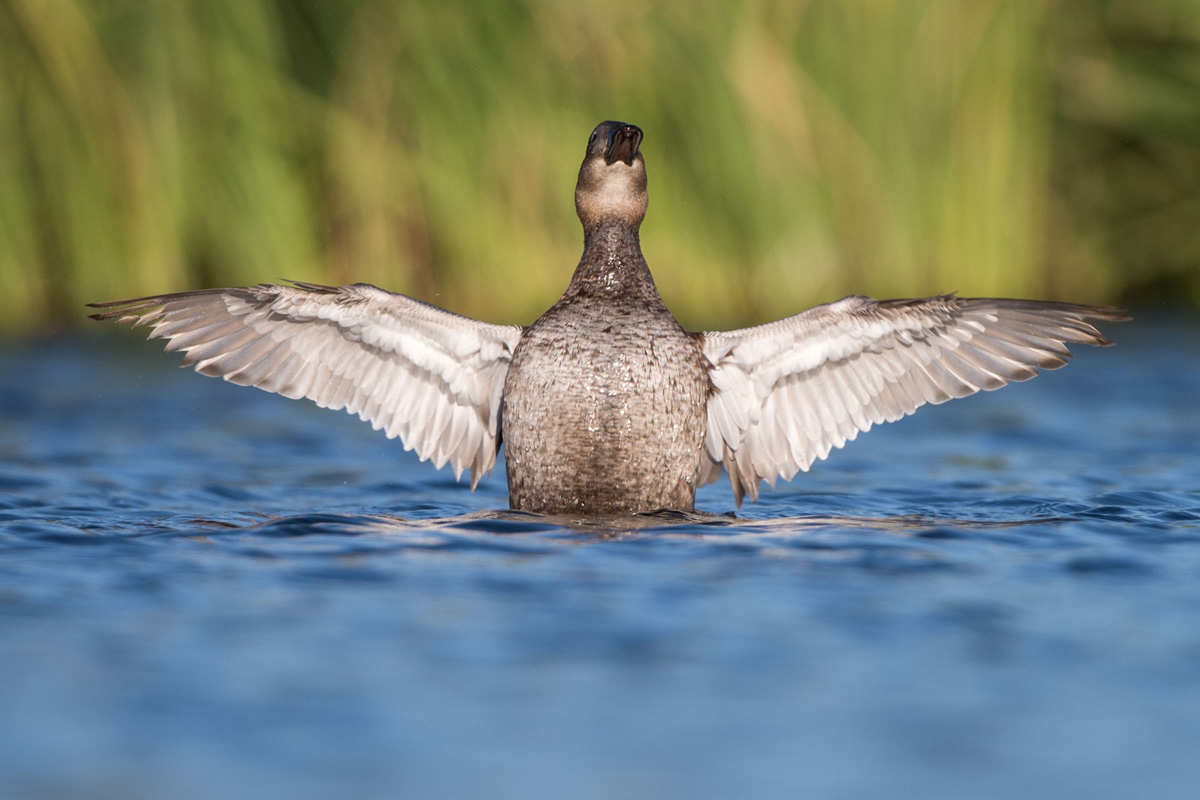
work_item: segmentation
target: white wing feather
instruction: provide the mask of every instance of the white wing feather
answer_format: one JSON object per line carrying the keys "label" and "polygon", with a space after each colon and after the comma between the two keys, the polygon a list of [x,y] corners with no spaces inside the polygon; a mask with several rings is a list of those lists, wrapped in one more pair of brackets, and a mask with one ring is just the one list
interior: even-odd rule
{"label": "white wing feather", "polygon": [[93,317],[152,326],[151,338],[167,338],[167,351],[184,351],[184,363],[205,374],[294,398],[306,397],[322,407],[345,410],[369,422],[440,468],[449,462],[457,477],[469,469],[473,487],[494,465],[499,443],[502,390],[512,354],[523,332],[520,327],[485,324],[364,283],[334,288],[303,283],[289,286],[265,284],[254,287],[193,291],[95,305],[109,310]]}
{"label": "white wing feather", "polygon": [[724,465],[739,503],[744,493],[756,500],[760,480],[788,479],[876,424],[897,420],[927,403],[937,403],[1034,377],[1040,370],[1062,367],[1070,356],[1066,343],[1111,344],[1087,319],[1119,320],[1127,318],[1119,309],[1034,301],[960,298],[950,295],[917,300],[878,301],[855,295],[773,323],[747,329],[702,334],[703,351],[709,362],[713,389],[708,404],[705,477],[714,480]]}

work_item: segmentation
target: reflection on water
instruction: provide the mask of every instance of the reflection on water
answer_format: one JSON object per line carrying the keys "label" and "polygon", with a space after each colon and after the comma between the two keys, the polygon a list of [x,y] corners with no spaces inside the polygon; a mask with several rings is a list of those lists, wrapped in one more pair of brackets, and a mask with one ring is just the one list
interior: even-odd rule
{"label": "reflection on water", "polygon": [[726,482],[701,490],[698,511],[600,520],[557,519],[506,511],[502,467],[473,494],[352,418],[170,369],[172,358],[128,337],[11,346],[0,352],[0,792],[0,797],[624,797],[1061,797],[1191,796],[1200,774],[1200,410],[1200,339],[1194,326],[1125,325],[1117,349],[1081,353],[1077,365],[1021,386],[937,408],[869,433],[811,472],[736,511]]}

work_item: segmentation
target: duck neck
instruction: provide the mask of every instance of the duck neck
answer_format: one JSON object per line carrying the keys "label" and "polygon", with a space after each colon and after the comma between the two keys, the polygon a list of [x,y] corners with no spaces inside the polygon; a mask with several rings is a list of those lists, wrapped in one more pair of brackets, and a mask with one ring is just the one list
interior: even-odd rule
{"label": "duck neck", "polygon": [[585,231],[584,251],[580,262],[564,295],[564,299],[581,295],[617,298],[638,297],[661,302],[651,274],[641,251],[637,227],[621,224],[603,224]]}

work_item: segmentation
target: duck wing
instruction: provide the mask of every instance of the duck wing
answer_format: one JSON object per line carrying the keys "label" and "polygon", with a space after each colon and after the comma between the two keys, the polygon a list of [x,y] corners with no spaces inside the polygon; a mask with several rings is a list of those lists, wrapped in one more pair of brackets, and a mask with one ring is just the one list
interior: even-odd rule
{"label": "duck wing", "polygon": [[757,499],[759,480],[789,479],[875,424],[897,420],[929,402],[934,404],[1034,377],[1041,370],[1062,367],[1071,356],[1066,344],[1112,345],[1088,320],[1128,320],[1121,309],[1037,301],[963,298],[948,295],[921,299],[880,301],[852,295],[779,321],[752,328],[699,334],[712,379],[705,447],[710,462],[701,473],[714,480],[723,464],[740,505],[743,493]]}
{"label": "duck wing", "polygon": [[473,487],[494,465],[500,438],[499,418],[504,381],[523,328],[487,324],[366,284],[335,287],[300,283],[195,291],[92,304],[106,310],[90,318],[152,326],[150,338],[167,338],[166,351],[184,351],[183,364],[201,373],[294,398],[307,397],[321,407],[346,410],[381,429],[439,468],[449,462],[458,478],[469,468]]}

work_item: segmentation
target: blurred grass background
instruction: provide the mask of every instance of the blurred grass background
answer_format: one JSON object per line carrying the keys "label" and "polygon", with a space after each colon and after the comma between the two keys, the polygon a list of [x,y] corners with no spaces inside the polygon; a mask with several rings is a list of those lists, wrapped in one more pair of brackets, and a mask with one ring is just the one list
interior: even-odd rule
{"label": "blurred grass background", "polygon": [[603,118],[623,119],[643,126],[652,197],[642,244],[667,302],[691,329],[760,322],[856,291],[878,297],[957,292],[1123,303],[1200,304],[1200,4],[1194,0],[941,0],[580,2],[576,0],[257,2],[238,0],[0,0],[0,328],[12,334],[82,324],[85,302],[201,287],[293,279],[336,283],[366,281],[493,322],[528,322],[557,298],[579,256],[582,236],[572,207],[575,176],[590,129]]}

